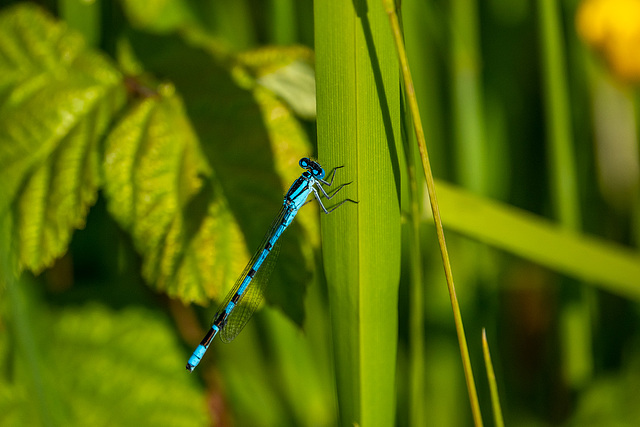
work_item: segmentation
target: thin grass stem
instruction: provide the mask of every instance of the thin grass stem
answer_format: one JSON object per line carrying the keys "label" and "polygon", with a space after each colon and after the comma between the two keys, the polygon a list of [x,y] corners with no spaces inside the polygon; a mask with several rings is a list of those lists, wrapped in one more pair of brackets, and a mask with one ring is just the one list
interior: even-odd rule
{"label": "thin grass stem", "polygon": [[394,2],[390,0],[383,0],[383,4],[390,21],[392,31],[401,67],[407,99],[414,126],[424,172],[439,245],[443,262],[449,295],[451,301],[455,325],[459,343],[465,376],[475,426],[483,426],[482,418],[467,345],[463,324],[456,293],[438,205],[434,181],[430,164],[416,96],[405,50],[402,35]]}
{"label": "thin grass stem", "polygon": [[493,367],[488,343],[486,335],[486,331],[483,327],[482,334],[482,342],[485,365],[489,384],[494,418],[495,426],[498,427],[504,427],[504,422],[498,394],[497,384]]}

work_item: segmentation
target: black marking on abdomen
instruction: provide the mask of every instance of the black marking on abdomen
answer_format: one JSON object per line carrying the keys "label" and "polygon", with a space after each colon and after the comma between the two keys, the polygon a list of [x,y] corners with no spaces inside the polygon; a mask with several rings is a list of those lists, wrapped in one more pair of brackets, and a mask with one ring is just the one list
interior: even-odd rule
{"label": "black marking on abdomen", "polygon": [[213,337],[215,332],[213,328],[210,328],[209,330],[201,342],[201,345],[205,346],[203,347],[208,347]]}
{"label": "black marking on abdomen", "polygon": [[222,328],[226,322],[225,319],[225,314],[226,314],[225,310],[222,310],[215,320],[214,323],[215,325],[219,327],[219,329],[223,329]]}

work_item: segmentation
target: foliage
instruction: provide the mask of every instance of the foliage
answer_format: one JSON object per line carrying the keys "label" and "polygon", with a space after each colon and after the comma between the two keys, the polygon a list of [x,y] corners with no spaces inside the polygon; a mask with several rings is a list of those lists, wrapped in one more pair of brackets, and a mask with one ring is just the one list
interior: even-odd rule
{"label": "foliage", "polygon": [[[43,7],[21,1],[0,10],[0,404],[1,425],[391,425],[468,425],[471,419],[444,280],[422,181],[389,26],[380,1],[337,2],[276,0],[121,2],[60,0]],[[525,1],[449,2],[401,1],[402,25],[422,118],[485,422],[490,420],[489,388],[483,377],[480,329],[486,325],[499,398],[507,425],[638,423],[632,398],[637,381],[640,262],[637,96],[629,75],[634,57],[616,49],[633,46],[633,20],[611,19],[637,7],[633,1],[575,3],[540,0],[536,9]],[[204,332],[213,307],[230,288],[278,210],[286,187],[299,175],[298,159],[314,153],[316,100],[318,152],[324,167],[341,166],[335,180],[353,183],[340,194],[360,202],[322,219],[322,240],[315,204],[304,207],[286,234],[264,308],[230,347],[215,343],[194,375],[183,372],[187,357]],[[579,41],[575,26],[585,40],[603,52],[614,73]]]}
{"label": "foliage", "polygon": [[[183,361],[183,352],[167,319],[147,309],[133,307],[116,310],[94,303],[75,308],[47,309],[39,298],[34,296],[33,284],[23,282],[11,286],[11,312],[2,314],[12,319],[2,337],[0,345],[4,363],[12,366],[12,377],[3,379],[0,419],[3,425],[138,425],[206,425],[207,416],[201,391],[193,380],[174,368]],[[14,345],[22,357],[10,358]]]}

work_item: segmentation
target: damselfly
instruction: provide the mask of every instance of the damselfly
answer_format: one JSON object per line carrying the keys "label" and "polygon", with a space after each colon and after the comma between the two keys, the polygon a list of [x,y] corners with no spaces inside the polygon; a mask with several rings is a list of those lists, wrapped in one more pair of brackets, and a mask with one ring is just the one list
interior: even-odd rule
{"label": "damselfly", "polygon": [[[321,185],[332,186],[336,171],[339,167],[332,169],[330,181],[324,180],[325,172],[320,164],[307,158],[302,158],[298,163],[305,171],[291,186],[285,196],[283,205],[265,236],[263,241],[237,281],[226,297],[213,318],[211,327],[188,361],[186,368],[191,372],[197,366],[216,334],[220,332],[221,338],[225,343],[233,340],[243,328],[258,307],[263,297],[263,293],[277,256],[277,242],[283,232],[290,224],[300,208],[307,203],[307,199],[312,193],[326,215],[347,201],[357,203],[353,200],[347,198],[328,210],[321,201],[322,196],[330,199],[341,189],[350,183],[342,184],[329,195]],[[318,193],[319,189],[323,196]]]}

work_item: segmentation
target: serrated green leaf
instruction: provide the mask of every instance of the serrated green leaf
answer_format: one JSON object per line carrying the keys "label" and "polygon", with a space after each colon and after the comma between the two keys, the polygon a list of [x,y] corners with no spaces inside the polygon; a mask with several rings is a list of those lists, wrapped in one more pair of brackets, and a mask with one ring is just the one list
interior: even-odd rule
{"label": "serrated green leaf", "polygon": [[[235,261],[239,267],[230,268],[225,279],[213,281],[208,277],[203,280],[186,275],[183,281],[185,288],[176,289],[174,294],[191,300],[200,295],[190,287],[199,280],[208,287],[206,296],[221,299],[232,285],[267,230],[282,203],[284,192],[301,172],[297,162],[301,157],[309,155],[310,145],[301,126],[289,108],[270,91],[257,85],[250,90],[243,89],[228,69],[221,67],[211,54],[200,48],[195,48],[175,37],[158,37],[136,34],[131,36],[131,46],[147,70],[170,79],[184,100],[185,108],[212,172],[209,188],[204,188],[199,195],[201,199],[218,201],[219,215],[230,215],[226,218],[217,217],[209,227],[222,227],[223,231],[233,230],[238,225],[243,238],[230,233],[219,235],[212,233],[210,239],[192,243],[194,255],[208,261],[211,268],[224,268],[215,257],[228,257],[226,266]],[[316,210],[311,206],[302,209],[294,223],[282,238],[280,260],[273,273],[267,299],[283,308],[290,318],[301,324],[304,316],[303,296],[310,277],[313,260],[313,248],[318,242]],[[185,227],[193,227],[199,217],[185,221]],[[176,241],[186,238],[177,231],[170,238]],[[210,212],[202,218],[211,218]]]}
{"label": "serrated green leaf", "polygon": [[194,23],[198,12],[193,10],[193,4],[183,0],[157,0],[151,1],[123,0],[122,3],[124,11],[129,21],[136,27],[147,31],[159,33],[167,33]]}
{"label": "serrated green leaf", "polygon": [[5,197],[0,201],[0,212],[15,215],[15,235],[20,267],[39,272],[66,251],[73,229],[82,227],[89,207],[95,202],[100,181],[98,143],[114,114],[123,105],[125,93],[120,74],[102,55],[86,47],[80,35],[54,20],[40,9],[30,4],[22,4],[3,11],[0,15],[0,182]]}
{"label": "serrated green leaf", "polygon": [[105,144],[105,190],[109,210],[122,227],[131,233],[136,247],[143,256],[143,274],[146,280],[157,288],[189,301],[203,302],[213,297],[219,297],[220,289],[211,284],[227,284],[235,280],[235,275],[242,270],[237,248],[243,245],[243,238],[220,190],[213,181],[206,181],[211,175],[211,170],[199,148],[199,142],[187,118],[181,101],[170,86],[165,86],[157,97],[146,98],[128,112],[110,134]]}
{"label": "serrated green leaf", "polygon": [[[182,366],[185,355],[168,321],[147,309],[129,308],[116,311],[97,304],[89,304],[83,307],[48,311],[28,300],[20,315],[25,317],[27,328],[0,333],[0,360],[6,362],[11,357],[11,373],[11,381],[5,376],[0,377],[0,422],[3,426],[50,425],[133,426],[137,425],[174,426],[209,425],[202,391],[191,376],[185,375]],[[18,343],[30,340],[31,346],[12,346],[9,338],[19,333]],[[43,397],[49,401],[49,411],[37,411],[35,406],[40,405]],[[9,327],[18,321],[15,303]],[[40,374],[38,381],[34,381],[34,366],[38,367]],[[34,388],[40,383],[40,391]]]}
{"label": "serrated green leaf", "polygon": [[285,102],[299,116],[306,119],[314,119],[316,114],[315,99],[315,85],[314,54],[312,50],[304,46],[268,46],[242,52],[232,55],[226,53],[217,39],[213,39],[210,35],[198,28],[188,28],[183,31],[182,35],[191,45],[203,48],[214,57],[231,64],[230,71],[236,83],[243,88],[250,90],[259,85],[265,88]]}
{"label": "serrated green leaf", "polygon": [[305,119],[314,119],[316,114],[315,91],[315,73],[313,67],[313,51],[303,46],[282,47],[281,46],[262,48],[242,53],[237,56],[239,62],[235,70],[243,69],[250,72],[252,80],[256,83],[268,89],[285,101],[296,114]]}

